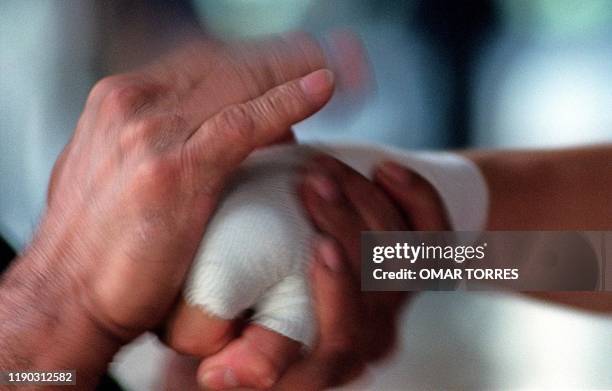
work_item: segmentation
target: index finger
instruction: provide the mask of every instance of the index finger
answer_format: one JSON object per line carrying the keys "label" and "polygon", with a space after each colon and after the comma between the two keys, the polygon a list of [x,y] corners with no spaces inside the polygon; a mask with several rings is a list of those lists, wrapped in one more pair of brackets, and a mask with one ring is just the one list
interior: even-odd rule
{"label": "index finger", "polygon": [[[178,111],[185,122],[184,127],[192,131],[223,108],[255,99],[271,89],[325,67],[326,63],[324,52],[318,42],[308,35],[295,33],[287,36],[278,36],[262,40],[240,41],[226,43],[212,40],[195,40],[181,48],[176,52],[149,66],[143,71],[148,78],[172,92],[163,102],[172,111]],[[180,101],[180,106],[177,110],[176,103]]]}
{"label": "index finger", "polygon": [[256,78],[256,90],[252,91],[249,98],[253,99],[272,88],[320,69],[328,66],[324,52],[321,46],[313,37],[306,33],[293,33],[258,41],[241,43],[231,46],[231,57],[236,59],[239,65],[244,64],[248,65],[247,76]]}
{"label": "index finger", "polygon": [[254,149],[268,145],[287,136],[291,126],[320,110],[331,97],[333,90],[333,74],[328,70],[323,69],[312,73],[300,79],[296,79],[270,90],[258,98],[239,105],[229,106],[207,121],[191,135],[184,145],[182,156],[188,167],[201,168],[201,179],[208,188],[215,189],[223,182],[227,175],[237,167]]}

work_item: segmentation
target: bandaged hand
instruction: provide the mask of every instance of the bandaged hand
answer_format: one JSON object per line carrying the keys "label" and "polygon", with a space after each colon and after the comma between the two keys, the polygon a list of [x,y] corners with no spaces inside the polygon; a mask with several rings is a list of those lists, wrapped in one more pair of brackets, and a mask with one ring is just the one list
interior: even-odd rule
{"label": "bandaged hand", "polygon": [[[299,342],[310,345],[314,336],[314,317],[311,310],[307,281],[304,274],[314,230],[299,200],[297,190],[299,170],[321,151],[336,157],[362,173],[371,176],[376,164],[394,158],[422,173],[437,185],[446,201],[444,206],[438,197],[441,213],[446,217],[444,209],[450,209],[449,218],[458,227],[468,228],[479,224],[484,212],[478,212],[476,203],[483,199],[478,189],[480,177],[467,162],[451,154],[419,154],[373,146],[326,145],[308,146],[293,145],[270,148],[253,154],[235,175],[203,239],[185,291],[185,300],[179,305],[169,329],[168,338],[171,346],[184,353],[207,358],[201,367],[208,384],[222,385],[224,381],[254,387],[269,387],[299,351]],[[347,249],[354,260],[359,249],[359,231],[364,230],[407,230],[401,213],[385,193],[348,166],[342,166],[352,173],[349,187],[376,205],[376,209],[365,208],[359,220],[355,220],[347,234],[356,233]],[[236,332],[237,325],[244,325],[241,316],[246,309],[254,309],[254,315],[242,333]],[[380,356],[381,352],[363,353],[370,357]],[[351,199],[346,199],[343,207],[350,207]],[[389,298],[384,301],[391,303],[402,300]],[[476,185],[475,190],[464,189]]]}

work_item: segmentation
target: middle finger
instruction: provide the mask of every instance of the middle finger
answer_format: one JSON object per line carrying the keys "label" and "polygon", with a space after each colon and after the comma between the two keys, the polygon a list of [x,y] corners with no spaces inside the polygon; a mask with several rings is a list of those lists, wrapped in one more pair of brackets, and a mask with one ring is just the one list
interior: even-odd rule
{"label": "middle finger", "polygon": [[315,170],[319,170],[327,174],[338,184],[350,205],[362,219],[366,226],[366,230],[386,231],[395,230],[399,231],[407,229],[407,225],[404,220],[402,213],[379,187],[349,166],[327,155],[322,154],[314,158],[313,165]]}

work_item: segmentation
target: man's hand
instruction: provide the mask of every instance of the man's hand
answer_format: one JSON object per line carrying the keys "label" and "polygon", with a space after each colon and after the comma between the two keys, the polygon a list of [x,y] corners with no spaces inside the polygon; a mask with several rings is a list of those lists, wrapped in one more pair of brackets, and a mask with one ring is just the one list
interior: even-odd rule
{"label": "man's hand", "polygon": [[[116,348],[144,331],[159,326],[175,301],[226,179],[252,150],[287,137],[291,125],[316,112],[329,100],[333,87],[331,72],[321,69],[325,63],[318,46],[304,36],[255,44],[226,46],[210,43],[194,43],[145,70],[104,79],[93,88],[72,139],[56,163],[50,185],[47,208],[33,242],[2,281],[0,309],[3,347],[0,357],[1,366],[22,362],[35,367],[76,366],[78,362],[91,358],[104,366]],[[81,352],[79,360],[69,354],[71,347]],[[86,354],[91,347],[115,346]],[[101,336],[105,343],[95,344],[91,335]],[[65,333],[64,329],[78,330],[74,337]]]}

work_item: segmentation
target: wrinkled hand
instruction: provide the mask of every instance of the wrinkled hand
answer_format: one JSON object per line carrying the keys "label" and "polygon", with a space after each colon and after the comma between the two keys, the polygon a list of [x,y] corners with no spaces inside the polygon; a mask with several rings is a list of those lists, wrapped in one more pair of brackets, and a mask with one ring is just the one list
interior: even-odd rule
{"label": "wrinkled hand", "polygon": [[291,125],[309,116],[322,107],[332,95],[332,78],[328,70],[314,71],[324,66],[323,57],[317,45],[304,36],[259,43],[227,45],[196,42],[142,71],[105,78],[93,88],[72,139],[56,162],[50,186],[47,210],[29,252],[36,261],[22,262],[20,268],[31,270],[23,274],[42,275],[50,284],[40,283],[46,289],[56,289],[57,300],[79,300],[78,305],[96,325],[124,343],[141,332],[159,326],[180,292],[184,279],[225,181],[231,173],[252,150],[287,137]]}

